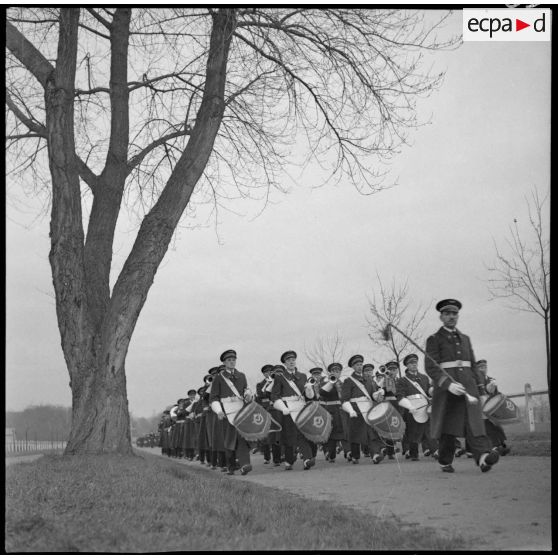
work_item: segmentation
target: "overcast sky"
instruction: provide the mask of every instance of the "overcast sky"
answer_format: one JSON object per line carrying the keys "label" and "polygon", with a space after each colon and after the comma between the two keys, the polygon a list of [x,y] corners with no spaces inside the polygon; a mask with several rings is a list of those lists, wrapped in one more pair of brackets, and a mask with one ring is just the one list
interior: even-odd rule
{"label": "overcast sky", "polygon": [[[307,372],[310,365],[303,351],[317,338],[339,332],[345,340],[344,366],[349,356],[357,351],[378,365],[390,357],[371,343],[366,332],[367,297],[377,289],[376,273],[388,282],[408,280],[410,292],[418,303],[434,303],[441,298],[456,297],[464,303],[458,327],[471,337],[477,358],[488,358],[489,371],[505,393],[521,392],[527,381],[536,389],[544,389],[546,370],[543,321],[536,315],[509,310],[503,301],[489,301],[486,266],[494,259],[493,239],[502,246],[515,217],[524,231],[528,231],[525,198],[535,186],[546,193],[550,177],[550,43],[475,43],[431,57],[438,69],[447,71],[443,86],[428,99],[418,101],[419,117],[431,123],[411,133],[412,145],[403,148],[390,167],[390,177],[398,185],[371,196],[360,195],[348,179],[336,187],[312,188],[320,179],[320,169],[309,168],[287,195],[277,194],[259,218],[254,206],[240,202],[234,208],[240,215],[221,213],[218,228],[179,229],[157,274],[133,336],[126,364],[129,408],[136,417],[158,413],[191,388],[197,388],[208,369],[218,363],[221,352],[231,347],[238,351],[238,368],[246,373],[252,387],[261,377],[261,365],[278,362],[283,351],[293,349],[299,353],[299,368]],[[19,410],[30,404],[71,404],[71,394],[58,334],[49,265],[48,217],[36,218],[41,201],[27,198],[8,184],[7,227],[7,310],[6,409]],[[122,263],[136,231],[125,221],[115,245],[115,263]],[[432,333],[442,325],[432,304],[425,323],[425,333]],[[461,12],[451,18],[456,34],[461,31]]]}

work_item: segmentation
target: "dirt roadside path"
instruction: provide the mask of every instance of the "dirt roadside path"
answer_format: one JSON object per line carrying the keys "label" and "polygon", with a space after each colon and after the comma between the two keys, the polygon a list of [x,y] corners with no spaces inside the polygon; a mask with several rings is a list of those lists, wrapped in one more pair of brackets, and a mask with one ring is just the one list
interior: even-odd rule
{"label": "dirt roadside path", "polygon": [[[260,454],[252,456],[253,471],[245,477],[234,476],[240,482],[251,482],[284,490],[305,497],[323,501],[333,501],[384,517],[395,516],[408,525],[430,527],[451,534],[459,534],[474,541],[471,550],[484,551],[547,551],[551,550],[551,459],[547,457],[522,457],[506,456],[488,473],[482,474],[472,459],[461,457],[455,461],[456,474],[443,474],[434,460],[423,458],[418,463],[405,460],[387,461],[375,466],[367,459],[356,466],[348,464],[341,458],[334,464],[327,463],[319,454],[316,467],[309,471],[302,471],[302,464],[299,460],[290,472],[264,464]],[[175,461],[199,469],[204,469],[198,462]],[[160,448],[140,449],[160,456]]]}

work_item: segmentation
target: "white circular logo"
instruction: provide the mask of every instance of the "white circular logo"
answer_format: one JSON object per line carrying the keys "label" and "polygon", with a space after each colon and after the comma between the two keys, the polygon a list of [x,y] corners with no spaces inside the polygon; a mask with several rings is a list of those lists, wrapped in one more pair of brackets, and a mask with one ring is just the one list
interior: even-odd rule
{"label": "white circular logo", "polygon": [[515,407],[514,403],[510,400],[508,399],[506,402],[506,406],[509,410],[513,411],[515,408]]}
{"label": "white circular logo", "polygon": [[391,426],[395,428],[399,427],[400,422],[398,417],[397,416],[393,416],[392,418],[391,416]]}
{"label": "white circular logo", "polygon": [[255,413],[253,416],[253,423],[257,425],[261,425],[264,421],[264,418],[262,414],[260,413]]}
{"label": "white circular logo", "polygon": [[323,417],[319,416],[315,416],[313,420],[313,426],[316,428],[322,428],[324,424],[324,420]]}

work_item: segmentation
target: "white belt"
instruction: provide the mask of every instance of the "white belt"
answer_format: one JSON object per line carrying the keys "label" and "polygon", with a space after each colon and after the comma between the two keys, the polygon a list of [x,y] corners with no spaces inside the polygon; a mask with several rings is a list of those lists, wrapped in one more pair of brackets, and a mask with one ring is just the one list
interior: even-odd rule
{"label": "white belt", "polygon": [[282,397],[282,399],[284,402],[293,401],[301,401],[303,398],[299,396],[295,395],[292,396]]}
{"label": "white belt", "polygon": [[425,396],[421,394],[412,394],[407,396],[406,395],[407,399],[412,399],[425,398]]}
{"label": "white belt", "polygon": [[339,405],[342,403],[339,401],[320,401],[320,404],[323,405]]}
{"label": "white belt", "polygon": [[261,399],[261,402],[268,402],[271,400],[268,398],[265,398]]}
{"label": "white belt", "polygon": [[242,398],[235,396],[232,396],[228,397],[222,397],[221,396],[220,401],[225,403],[242,401]]}
{"label": "white belt", "polygon": [[350,402],[357,402],[355,403],[362,402],[369,402],[373,401],[369,398],[362,396],[364,397],[358,397],[349,399]]}
{"label": "white belt", "polygon": [[445,369],[448,368],[456,368],[467,367],[471,367],[471,362],[469,361],[455,360],[457,361],[453,361],[440,363],[440,366]]}

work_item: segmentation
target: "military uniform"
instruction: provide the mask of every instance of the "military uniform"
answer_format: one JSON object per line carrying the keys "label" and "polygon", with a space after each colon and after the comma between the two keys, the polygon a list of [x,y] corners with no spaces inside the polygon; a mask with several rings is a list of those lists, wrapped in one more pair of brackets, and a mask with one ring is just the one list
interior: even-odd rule
{"label": "military uniform", "polygon": [[[423,439],[427,431],[430,427],[429,420],[425,422],[416,422],[415,415],[408,407],[403,406],[403,401],[412,399],[418,397],[424,397],[428,403],[429,399],[429,380],[427,376],[418,372],[414,374],[407,369],[404,376],[396,380],[397,392],[397,398],[400,405],[400,410],[406,425],[405,435],[403,441],[403,447],[409,449],[409,457],[414,460],[418,460],[418,452],[419,444]],[[408,355],[404,360],[404,366],[410,361],[409,357],[416,357],[416,355]],[[422,412],[426,412],[425,408]]]}
{"label": "military uniform", "polygon": [[[439,440],[439,462],[443,469],[453,473],[451,466],[454,457],[456,437],[465,437],[476,461],[480,465],[483,472],[488,471],[498,458],[491,450],[490,442],[487,437],[479,399],[480,395],[485,393],[483,379],[476,370],[474,353],[470,339],[456,328],[450,328],[443,326],[426,340],[426,352],[433,360],[426,358],[425,363],[426,372],[433,381],[433,391],[431,421],[431,432],[433,437]],[[439,302],[436,307],[441,313],[456,314],[462,305],[453,299],[448,299]],[[469,403],[464,395],[457,395],[450,392],[453,382],[461,384],[469,395],[477,398],[477,404]],[[483,454],[489,454],[488,458]]]}
{"label": "military uniform", "polygon": [[[284,447],[286,469],[291,469],[296,459],[296,449],[302,454],[305,469],[312,467],[315,463],[312,446],[298,429],[288,409],[301,402],[311,400],[315,397],[308,398],[305,394],[307,381],[306,375],[295,369],[294,373],[289,373],[284,366],[275,367],[275,376],[270,396],[275,408],[282,411],[281,420],[281,442]],[[281,357],[281,363],[290,358],[296,358],[296,352],[287,350]],[[292,387],[291,382],[295,385],[296,389]]]}
{"label": "military uniform", "polygon": [[[256,392],[255,401],[259,404],[268,412],[277,423],[281,424],[281,413],[273,408],[270,395],[270,391],[273,380],[266,377],[256,385]],[[265,440],[261,444],[262,451],[264,456],[264,463],[268,463],[273,459],[274,465],[280,465],[281,461],[281,445],[280,432],[271,432]],[[261,369],[262,373],[269,373],[273,371],[273,365],[265,365]]]}
{"label": "military uniform", "polygon": [[[381,461],[383,444],[375,430],[364,421],[364,417],[358,404],[360,403],[366,406],[375,400],[373,394],[378,392],[379,388],[375,382],[369,378],[366,378],[362,375],[354,372],[343,381],[341,392],[341,396],[342,408],[347,412],[351,411],[349,415],[353,414],[357,416],[349,417],[348,439],[351,449],[352,462],[356,464],[360,458],[360,454],[361,446],[368,446],[373,458],[373,463],[378,463]],[[361,355],[354,355],[349,361],[349,368],[363,361]],[[363,391],[360,386],[363,386],[364,392]]]}
{"label": "military uniform", "polygon": [[[211,386],[210,405],[214,410],[220,405],[222,406],[223,400],[232,399],[244,398],[248,389],[246,377],[243,373],[235,369],[230,370],[226,369],[216,374]],[[238,432],[225,416],[223,418],[216,421],[222,423],[225,453],[227,457],[228,473],[233,474],[236,467],[237,459],[241,469],[241,474],[245,474],[251,470],[250,459],[250,448],[248,443]],[[229,350],[224,352],[221,356],[222,363],[229,358],[236,358],[236,351]]]}
{"label": "military uniform", "polygon": [[[338,379],[334,382],[327,378],[325,378],[320,382],[319,395],[321,405],[331,414],[332,422],[332,430],[328,440],[325,444],[326,458],[328,462],[332,463],[336,460],[338,442],[345,440],[345,431],[342,416],[340,393],[342,384]],[[328,372],[333,373],[336,371],[341,372],[343,366],[338,363],[333,363],[328,366]]]}

